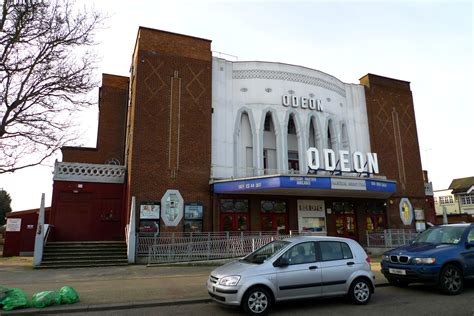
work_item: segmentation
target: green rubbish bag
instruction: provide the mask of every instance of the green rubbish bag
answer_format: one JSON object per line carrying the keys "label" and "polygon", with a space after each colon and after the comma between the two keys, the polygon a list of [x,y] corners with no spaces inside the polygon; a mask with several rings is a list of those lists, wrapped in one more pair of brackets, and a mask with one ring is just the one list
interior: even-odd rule
{"label": "green rubbish bag", "polygon": [[59,292],[61,299],[61,304],[73,304],[79,301],[79,296],[75,289],[69,286],[63,286],[59,291]]}
{"label": "green rubbish bag", "polygon": [[57,305],[61,304],[61,298],[59,293],[54,291],[44,291],[36,293],[35,293],[32,298],[32,305],[37,308],[42,308],[53,305]]}
{"label": "green rubbish bag", "polygon": [[10,291],[10,288],[5,287],[0,285],[0,301],[7,296]]}
{"label": "green rubbish bag", "polygon": [[15,288],[8,288],[9,291],[4,298],[0,300],[0,305],[3,305],[3,310],[8,311],[18,308],[25,308],[30,306],[30,304],[27,296],[21,289]]}

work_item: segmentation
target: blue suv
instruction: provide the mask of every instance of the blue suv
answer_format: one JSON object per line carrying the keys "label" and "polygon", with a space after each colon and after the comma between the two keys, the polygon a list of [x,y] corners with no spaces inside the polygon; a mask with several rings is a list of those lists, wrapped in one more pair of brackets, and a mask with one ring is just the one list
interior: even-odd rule
{"label": "blue suv", "polygon": [[474,279],[474,224],[452,224],[446,225],[434,226],[420,234],[410,244],[388,251],[383,254],[381,265],[383,274],[391,284],[399,286],[405,286],[411,283],[426,283],[438,285],[442,292],[451,295],[459,294],[462,290],[465,279]]}

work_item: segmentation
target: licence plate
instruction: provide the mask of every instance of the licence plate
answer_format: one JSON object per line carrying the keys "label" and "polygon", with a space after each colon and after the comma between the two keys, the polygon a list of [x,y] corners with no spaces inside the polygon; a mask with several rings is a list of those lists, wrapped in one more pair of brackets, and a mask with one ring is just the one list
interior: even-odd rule
{"label": "licence plate", "polygon": [[389,273],[393,274],[402,275],[406,275],[406,270],[401,269],[397,269],[389,268]]}
{"label": "licence plate", "polygon": [[210,282],[208,282],[207,287],[208,291],[210,292],[214,292],[214,288]]}

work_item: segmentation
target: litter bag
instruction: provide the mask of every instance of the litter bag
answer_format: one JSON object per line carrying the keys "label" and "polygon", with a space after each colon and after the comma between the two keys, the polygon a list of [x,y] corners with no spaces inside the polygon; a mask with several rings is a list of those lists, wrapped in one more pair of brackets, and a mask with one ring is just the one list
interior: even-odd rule
{"label": "litter bag", "polygon": [[61,299],[61,304],[71,304],[75,303],[79,301],[79,296],[76,291],[72,287],[68,286],[63,286],[59,291],[59,292]]}
{"label": "litter bag", "polygon": [[10,288],[5,287],[0,285],[0,301],[5,297],[7,296],[10,291]]}
{"label": "litter bag", "polygon": [[52,291],[44,291],[36,293],[35,293],[32,298],[32,305],[37,308],[42,308],[53,305],[59,305],[61,302],[61,298],[58,292]]}
{"label": "litter bag", "polygon": [[7,294],[4,298],[0,300],[0,305],[3,305],[3,310],[8,311],[18,308],[22,308],[29,307],[30,305],[27,295],[20,289],[16,288],[11,288],[7,289],[9,290]]}

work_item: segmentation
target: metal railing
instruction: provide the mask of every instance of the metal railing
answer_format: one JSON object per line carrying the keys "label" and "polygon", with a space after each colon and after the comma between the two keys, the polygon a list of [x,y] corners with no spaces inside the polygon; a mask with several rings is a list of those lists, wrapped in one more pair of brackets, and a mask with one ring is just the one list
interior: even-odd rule
{"label": "metal railing", "polygon": [[[272,240],[283,239],[300,234],[292,231],[288,234],[281,234],[277,232],[217,232],[195,233],[162,233],[158,236],[139,236],[137,246],[137,255],[143,257],[148,256],[148,264],[166,263],[196,261],[201,261],[242,257],[264,245]],[[314,233],[311,235],[321,235],[324,233]]]}
{"label": "metal railing", "polygon": [[54,227],[54,225],[46,224],[44,224],[44,229],[45,231],[43,245],[46,245],[47,242],[52,230]]}
{"label": "metal railing", "polygon": [[369,248],[394,248],[399,247],[408,243],[416,237],[418,233],[414,230],[396,229],[386,229],[379,232],[366,232],[367,246]]}

